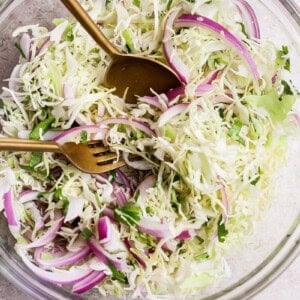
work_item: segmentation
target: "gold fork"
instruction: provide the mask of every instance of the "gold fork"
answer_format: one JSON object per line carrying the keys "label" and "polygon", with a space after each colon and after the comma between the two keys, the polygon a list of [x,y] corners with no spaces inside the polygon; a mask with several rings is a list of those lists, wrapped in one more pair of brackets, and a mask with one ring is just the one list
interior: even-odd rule
{"label": "gold fork", "polygon": [[80,170],[87,173],[103,173],[120,167],[124,165],[124,161],[113,162],[117,158],[117,154],[112,152],[109,148],[102,145],[100,141],[89,141],[86,143],[80,143],[68,142],[61,145],[51,141],[30,140],[26,139],[6,138],[0,138],[0,150],[13,151],[20,151],[49,152],[62,153],[68,158],[70,162]]}

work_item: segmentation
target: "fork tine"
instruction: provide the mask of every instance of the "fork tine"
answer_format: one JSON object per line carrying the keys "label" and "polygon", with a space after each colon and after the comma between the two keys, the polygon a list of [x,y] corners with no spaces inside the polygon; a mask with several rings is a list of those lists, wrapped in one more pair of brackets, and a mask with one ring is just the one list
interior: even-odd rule
{"label": "fork tine", "polygon": [[97,164],[97,169],[98,173],[102,173],[110,171],[116,169],[125,165],[125,162],[123,161],[119,161],[115,163],[108,163],[101,165],[102,164],[98,165]]}
{"label": "fork tine", "polygon": [[106,162],[117,158],[117,154],[115,153],[109,153],[104,155],[100,153],[98,154],[100,155],[94,154],[94,156],[98,158],[97,160],[97,164],[105,163]]}

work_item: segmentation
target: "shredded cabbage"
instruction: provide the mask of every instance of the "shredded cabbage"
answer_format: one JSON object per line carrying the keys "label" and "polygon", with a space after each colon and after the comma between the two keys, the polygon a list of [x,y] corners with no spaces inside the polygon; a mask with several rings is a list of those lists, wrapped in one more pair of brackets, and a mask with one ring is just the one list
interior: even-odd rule
{"label": "shredded cabbage", "polygon": [[[230,275],[225,257],[233,245],[240,244],[250,234],[267,207],[274,189],[271,184],[274,173],[284,160],[288,137],[295,124],[288,116],[296,100],[296,91],[288,79],[288,47],[279,48],[270,41],[251,39],[245,32],[242,18],[232,0],[197,1],[91,0],[81,2],[104,33],[119,51],[147,56],[166,63],[162,48],[164,21],[170,11],[180,4],[186,13],[204,15],[221,24],[239,39],[249,51],[259,70],[260,80],[255,82],[243,58],[224,41],[205,28],[191,27],[174,31],[172,42],[178,56],[189,69],[189,80],[183,93],[168,101],[165,95],[153,95],[159,106],[139,100],[136,104],[129,104],[101,84],[110,59],[73,18],[53,20],[53,30],[33,24],[16,29],[14,36],[30,38],[30,49],[20,59],[1,95],[1,137],[50,139],[77,126],[82,126],[82,130],[74,140],[85,142],[93,138],[93,133],[86,131],[85,126],[99,124],[99,129],[107,128],[103,142],[125,159],[129,166],[108,174],[90,175],[79,171],[62,157],[50,153],[0,152],[0,207],[6,213],[2,199],[7,191],[12,190],[12,203],[20,229],[10,228],[16,239],[16,250],[20,255],[43,269],[39,262],[62,257],[70,252],[77,252],[88,244],[93,249],[75,264],[76,268],[106,273],[96,287],[101,294],[121,297],[129,293],[134,297],[154,297],[158,295],[192,295],[224,276]],[[218,76],[210,83],[213,88],[199,95],[194,91],[215,71]],[[107,241],[101,240],[98,225],[104,216],[108,216]],[[45,244],[41,238],[60,222],[59,216],[63,216],[63,223]],[[165,123],[159,118],[168,116],[171,108],[184,103]],[[145,124],[155,133],[151,136],[131,120]],[[125,123],[113,122],[101,127],[101,122],[108,119],[127,119]],[[48,271],[71,270],[74,266],[66,265],[59,268],[45,267]],[[39,247],[27,247],[38,240]],[[36,259],[36,251],[41,251],[41,259]],[[99,250],[106,257],[101,261]]]}

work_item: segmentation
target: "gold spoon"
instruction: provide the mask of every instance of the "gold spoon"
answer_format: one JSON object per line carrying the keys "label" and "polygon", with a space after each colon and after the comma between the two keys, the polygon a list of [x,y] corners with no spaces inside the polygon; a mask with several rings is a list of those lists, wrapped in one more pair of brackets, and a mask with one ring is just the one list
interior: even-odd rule
{"label": "gold spoon", "polygon": [[125,97],[126,101],[133,103],[136,101],[136,96],[141,96],[150,95],[151,93],[150,89],[153,89],[158,94],[166,92],[173,88],[180,86],[181,83],[175,72],[162,63],[149,58],[128,54],[122,54],[111,44],[80,4],[79,4],[77,0],[61,0],[61,1],[69,11],[85,29],[95,41],[112,59],[112,60],[106,72],[104,80],[104,86],[117,89],[113,93],[121,97]]}

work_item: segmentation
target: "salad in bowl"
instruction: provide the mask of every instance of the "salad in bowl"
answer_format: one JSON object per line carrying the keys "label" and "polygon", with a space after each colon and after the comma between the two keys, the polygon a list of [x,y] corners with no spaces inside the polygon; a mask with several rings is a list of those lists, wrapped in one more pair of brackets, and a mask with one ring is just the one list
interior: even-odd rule
{"label": "salad in bowl", "polygon": [[126,166],[104,174],[87,174],[77,169],[62,156],[52,153],[0,152],[0,205],[15,241],[15,249],[27,268],[44,280],[70,288],[73,293],[80,295],[94,288],[102,295],[114,295],[118,297],[149,298],[166,295],[191,296],[221,279],[230,276],[230,267],[226,259],[227,253],[242,243],[254,230],[255,225],[264,215],[274,194],[274,174],[284,163],[288,139],[297,129],[300,118],[292,109],[297,99],[297,91],[290,77],[291,62],[289,48],[261,38],[260,26],[254,10],[248,2],[243,0],[181,1],[100,0],[80,2],[115,47],[122,52],[149,57],[169,65],[180,78],[182,85],[163,94],[157,94],[153,89],[149,95],[138,95],[137,103],[128,103],[102,84],[110,58],[72,17],[54,19],[52,28],[31,24],[17,28],[12,35],[19,40],[16,45],[20,58],[1,94],[1,137],[27,138],[35,140],[52,140],[60,144],[72,141],[85,143],[91,140],[100,140],[118,155],[116,161],[125,160]]}

